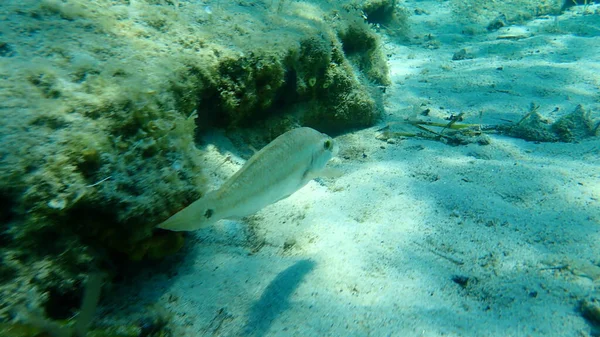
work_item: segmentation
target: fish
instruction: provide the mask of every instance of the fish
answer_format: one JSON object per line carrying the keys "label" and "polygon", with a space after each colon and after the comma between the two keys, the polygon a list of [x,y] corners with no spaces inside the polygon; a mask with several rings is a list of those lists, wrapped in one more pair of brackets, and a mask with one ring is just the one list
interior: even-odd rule
{"label": "fish", "polygon": [[243,166],[217,189],[209,192],[205,195],[158,225],[158,228],[174,231],[192,231],[208,226],[222,219],[239,219],[255,213],[265,207],[278,201],[286,198],[304,186],[313,179],[326,174],[326,165],[332,158],[336,156],[339,149],[338,145],[330,136],[308,127],[300,127],[289,131],[279,136],[252,156]]}

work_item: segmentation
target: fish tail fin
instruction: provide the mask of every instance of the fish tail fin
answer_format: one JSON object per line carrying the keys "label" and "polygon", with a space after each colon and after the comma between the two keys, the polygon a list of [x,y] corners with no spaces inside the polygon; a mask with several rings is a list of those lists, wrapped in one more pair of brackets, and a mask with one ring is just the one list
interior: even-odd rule
{"label": "fish tail fin", "polygon": [[197,200],[185,208],[175,214],[157,226],[159,228],[174,231],[192,231],[209,225],[220,219],[216,217],[214,203],[211,197],[213,193],[210,193],[205,196]]}

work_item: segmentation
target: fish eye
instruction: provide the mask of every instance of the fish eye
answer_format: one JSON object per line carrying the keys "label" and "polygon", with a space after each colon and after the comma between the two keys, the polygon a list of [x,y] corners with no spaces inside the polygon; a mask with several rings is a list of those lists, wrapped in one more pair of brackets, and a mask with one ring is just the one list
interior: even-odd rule
{"label": "fish eye", "polygon": [[324,149],[328,150],[332,148],[332,141],[330,140],[326,140],[324,143]]}

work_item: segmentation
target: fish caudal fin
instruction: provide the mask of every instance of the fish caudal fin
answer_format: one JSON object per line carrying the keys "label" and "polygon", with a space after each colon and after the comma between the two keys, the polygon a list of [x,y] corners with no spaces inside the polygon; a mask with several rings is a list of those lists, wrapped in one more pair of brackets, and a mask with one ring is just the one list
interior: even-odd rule
{"label": "fish caudal fin", "polygon": [[159,228],[174,231],[191,231],[210,225],[218,220],[215,215],[215,209],[211,205],[213,204],[209,194],[206,196],[197,200],[188,206],[172,216],[157,226]]}

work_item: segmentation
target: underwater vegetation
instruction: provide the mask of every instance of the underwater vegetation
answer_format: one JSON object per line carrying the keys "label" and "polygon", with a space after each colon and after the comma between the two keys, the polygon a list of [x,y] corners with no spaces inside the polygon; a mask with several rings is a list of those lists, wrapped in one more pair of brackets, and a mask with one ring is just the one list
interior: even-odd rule
{"label": "underwater vegetation", "polygon": [[[204,130],[215,127],[231,130],[260,127],[265,142],[297,125],[311,126],[327,133],[372,125],[382,113],[381,88],[390,83],[385,56],[374,25],[381,25],[393,35],[406,34],[406,15],[395,0],[343,1],[330,8],[303,2],[288,2],[284,7],[267,0],[254,7],[225,2],[208,10],[201,2],[191,1],[27,0],[19,2],[2,2],[0,36],[0,201],[0,319],[3,335],[40,336],[49,334],[34,326],[12,324],[17,307],[39,308],[44,319],[65,321],[78,311],[83,287],[91,271],[108,269],[112,274],[133,261],[163,258],[178,251],[184,244],[184,235],[153,229],[159,223],[205,193],[202,152],[195,145]],[[99,335],[92,326],[88,335]]]}
{"label": "underwater vegetation", "polygon": [[552,123],[543,118],[538,111],[540,107],[532,103],[530,110],[520,121],[513,125],[503,126],[498,129],[503,133],[515,137],[531,141],[548,142],[576,142],[593,136],[597,136],[599,130],[600,122],[594,123],[588,111],[586,111],[582,105],[578,105],[572,112],[564,116]]}
{"label": "underwater vegetation", "polygon": [[[447,117],[448,122],[424,120],[420,118],[412,118],[399,122],[390,123],[379,130],[378,139],[393,143],[399,138],[414,137],[440,141],[450,145],[462,145],[472,143],[477,143],[481,145],[486,145],[490,143],[490,138],[486,135],[494,133],[536,142],[578,142],[590,137],[598,136],[600,132],[600,121],[594,121],[587,110],[580,104],[570,113],[553,122],[546,119],[539,113],[539,105],[532,103],[528,112],[518,121],[506,121],[506,124],[492,125],[460,123],[466,118],[463,113]],[[426,112],[420,115],[429,115]]]}
{"label": "underwater vegetation", "polygon": [[134,324],[99,327],[90,330],[90,325],[94,319],[95,313],[100,297],[101,289],[104,277],[101,273],[96,272],[89,274],[85,287],[80,310],[76,318],[62,321],[52,321],[45,319],[43,313],[37,312],[37,308],[26,309],[22,308],[17,322],[0,323],[0,335],[4,337],[30,337],[34,336],[41,337],[80,337],[84,336],[93,337],[167,337],[172,335],[166,325],[167,321],[162,317],[144,317]]}

